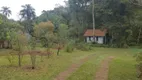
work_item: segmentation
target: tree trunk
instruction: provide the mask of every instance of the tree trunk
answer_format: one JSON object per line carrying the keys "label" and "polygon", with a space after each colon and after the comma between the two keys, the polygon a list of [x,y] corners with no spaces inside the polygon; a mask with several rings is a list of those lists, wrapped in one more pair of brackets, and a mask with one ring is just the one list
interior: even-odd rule
{"label": "tree trunk", "polygon": [[19,61],[18,64],[19,62],[19,67],[21,67],[21,57],[20,53],[18,53],[18,57]]}
{"label": "tree trunk", "polygon": [[17,37],[18,43],[18,52],[19,50],[18,55],[19,62],[17,63],[19,63],[19,67],[21,67],[21,51],[22,53],[20,43]]}
{"label": "tree trunk", "polygon": [[31,55],[31,57],[32,69],[35,69],[36,57],[36,55]]}
{"label": "tree trunk", "polygon": [[59,56],[59,54],[61,47],[60,43],[58,43],[58,47],[57,56]]}
{"label": "tree trunk", "polygon": [[93,8],[92,9],[92,13],[93,25],[93,33],[94,43],[95,41],[95,14],[94,9],[95,11],[94,7],[95,8],[94,4],[94,0],[92,0],[92,4]]}
{"label": "tree trunk", "polygon": [[142,28],[140,28],[137,40],[137,44],[139,44],[140,39],[142,30],[140,29]]}
{"label": "tree trunk", "polygon": [[57,55],[58,56],[59,56],[60,48],[58,48]]}

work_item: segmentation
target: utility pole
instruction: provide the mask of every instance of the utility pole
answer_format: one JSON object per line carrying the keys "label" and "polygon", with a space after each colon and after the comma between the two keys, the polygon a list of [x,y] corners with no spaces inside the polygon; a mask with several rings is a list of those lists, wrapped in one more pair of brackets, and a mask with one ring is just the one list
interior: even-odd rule
{"label": "utility pole", "polygon": [[94,8],[95,10],[94,0],[92,0],[92,13],[93,25],[93,38],[95,43],[95,15],[94,12],[95,14],[94,10],[95,12]]}

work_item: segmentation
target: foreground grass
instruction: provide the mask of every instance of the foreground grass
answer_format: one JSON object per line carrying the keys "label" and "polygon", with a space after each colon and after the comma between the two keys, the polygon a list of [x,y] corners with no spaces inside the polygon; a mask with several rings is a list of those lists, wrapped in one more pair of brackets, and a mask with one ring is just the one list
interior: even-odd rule
{"label": "foreground grass", "polygon": [[43,60],[43,62],[41,62],[41,57],[39,56],[37,56],[37,63],[36,61],[37,68],[36,70],[32,70],[29,68],[31,64],[30,60],[30,56],[23,56],[22,61],[22,66],[20,69],[17,65],[18,62],[17,57],[18,56],[14,56],[13,64],[11,66],[6,57],[7,56],[1,56],[0,59],[0,80],[27,80],[25,79],[30,80],[51,80],[57,75],[61,72],[65,70],[72,64],[78,60],[87,56],[93,53],[91,52],[93,51],[87,52],[80,51],[76,51],[73,53],[67,53],[63,51],[62,51],[60,56],[56,56],[56,54],[55,54],[48,59],[48,57],[44,57]]}
{"label": "foreground grass", "polygon": [[103,55],[101,56],[97,54],[96,55],[91,57],[91,59],[90,59],[84,64],[75,72],[66,80],[94,80],[94,76],[96,71],[97,71],[97,67],[98,68],[100,63],[104,58],[106,56]]}
{"label": "foreground grass", "polygon": [[109,75],[109,79],[107,80],[140,80],[136,77],[139,76],[137,74],[137,70],[136,66],[137,64],[135,60],[135,57],[134,56],[140,51],[137,49],[127,49],[129,50],[126,49],[125,51],[125,49],[121,51],[121,54],[120,52],[118,57],[117,55],[116,57],[110,64]]}
{"label": "foreground grass", "polygon": [[126,58],[128,59],[125,58],[125,60],[121,58],[118,58],[113,61],[112,62],[110,65],[109,76],[109,80],[138,80],[137,76],[136,67],[136,62],[134,60],[130,59]]}
{"label": "foreground grass", "polygon": [[111,62],[109,66],[110,66],[109,69],[108,80],[139,80],[137,77],[137,71],[136,64],[137,64],[135,60],[135,57],[134,56],[141,50],[135,49],[108,49],[110,50],[105,50],[105,52],[107,55],[111,55],[115,56],[114,60]]}
{"label": "foreground grass", "polygon": [[[101,61],[105,58],[109,56],[115,56],[115,59],[110,63],[110,67],[108,76],[108,80],[138,80],[137,78],[136,65],[135,67],[136,63],[135,59],[133,56],[140,50],[136,49],[121,49],[103,48],[94,48],[94,50],[90,51],[80,51],[76,50],[75,52],[71,53],[67,53],[63,51],[62,50],[60,56],[56,56],[56,54],[52,55],[49,59],[46,55],[43,59],[43,62],[41,62],[41,57],[37,55],[37,59],[36,63],[37,67],[34,71],[29,68],[31,64],[30,60],[30,56],[23,56],[22,61],[22,66],[20,69],[17,65],[18,63],[17,56],[15,56],[13,57],[13,61],[11,65],[10,64],[8,61],[7,56],[0,56],[0,80],[41,80],[51,80],[55,77],[61,72],[67,69],[71,64],[75,63],[81,59],[87,56],[92,54],[96,54],[97,55],[93,56],[80,67],[77,71],[72,74],[71,75],[67,80],[94,80],[95,76],[95,74],[100,65]],[[5,50],[0,50],[0,51],[2,55],[7,53],[9,51]],[[56,52],[55,49],[54,51]]]}
{"label": "foreground grass", "polygon": [[108,75],[108,80],[138,80],[137,75],[136,66],[136,62],[134,56],[135,55],[140,51],[137,49],[114,49],[108,48],[110,49],[106,48],[95,48],[96,54],[96,56],[91,59],[83,65],[67,79],[70,80],[94,80],[95,78],[95,74],[100,65],[100,62],[105,58],[109,56],[113,56],[116,58],[110,63],[110,67]]}

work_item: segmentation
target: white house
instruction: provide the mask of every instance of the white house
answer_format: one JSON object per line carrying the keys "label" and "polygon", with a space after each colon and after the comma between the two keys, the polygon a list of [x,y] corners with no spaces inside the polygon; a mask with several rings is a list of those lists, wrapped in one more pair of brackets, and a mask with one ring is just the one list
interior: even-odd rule
{"label": "white house", "polygon": [[87,43],[94,42],[98,43],[99,44],[104,44],[106,40],[106,36],[107,30],[105,29],[103,30],[99,29],[95,29],[94,32],[95,37],[94,35],[93,37],[93,29],[88,29],[85,33],[84,35],[85,39],[85,40]]}

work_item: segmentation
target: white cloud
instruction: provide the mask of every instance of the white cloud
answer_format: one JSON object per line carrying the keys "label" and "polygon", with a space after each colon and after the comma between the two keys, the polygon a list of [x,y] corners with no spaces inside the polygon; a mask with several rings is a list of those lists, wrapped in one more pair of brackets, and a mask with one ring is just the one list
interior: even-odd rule
{"label": "white cloud", "polygon": [[36,11],[36,15],[39,16],[41,13],[41,11],[46,10],[50,10],[54,9],[56,4],[59,4],[64,5],[64,1],[66,0],[0,0],[0,7],[5,6],[10,7],[10,8],[12,12],[12,14],[10,18],[12,18],[16,20],[18,19],[18,15],[20,10],[22,9],[21,6],[22,5],[26,4],[30,4],[34,7]]}

